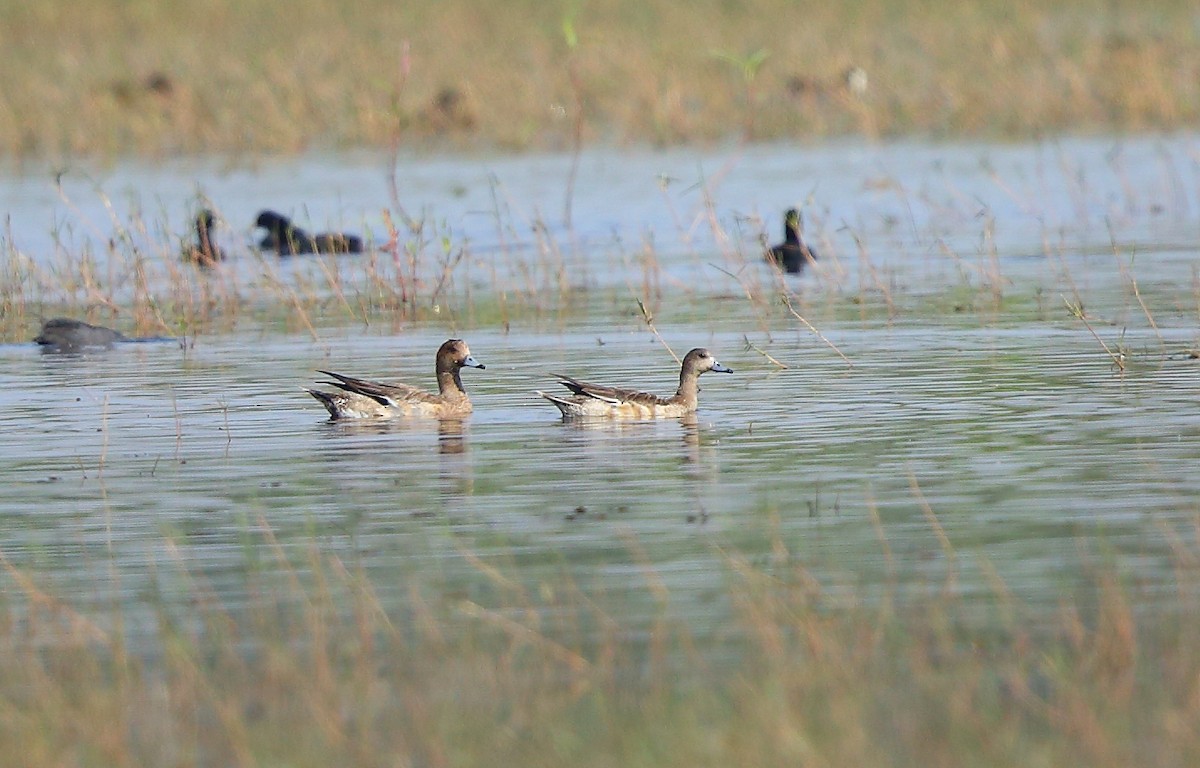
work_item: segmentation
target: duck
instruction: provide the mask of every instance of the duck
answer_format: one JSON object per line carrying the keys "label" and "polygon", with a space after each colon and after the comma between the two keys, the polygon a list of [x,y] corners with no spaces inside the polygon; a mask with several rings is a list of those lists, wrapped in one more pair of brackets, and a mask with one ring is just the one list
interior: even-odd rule
{"label": "duck", "polygon": [[817,253],[802,241],[800,234],[802,227],[800,212],[792,207],[785,212],[785,238],[783,242],[770,248],[769,255],[770,259],[784,268],[786,272],[794,274],[802,272],[806,263],[817,260]]}
{"label": "duck", "polygon": [[183,259],[197,264],[203,267],[211,267],[225,259],[225,253],[216,245],[212,232],[215,220],[215,216],[211,210],[205,209],[198,214],[195,223],[197,242],[185,245],[183,252]]}
{"label": "duck", "polygon": [[439,418],[460,418],[471,413],[472,405],[463,387],[459,372],[465,367],[485,369],[485,365],[474,359],[466,343],[461,339],[448,339],[437,351],[435,367],[439,392],[434,394],[408,384],[373,382],[323,370],[318,371],[334,380],[317,382],[339,388],[339,393],[305,388],[307,392],[323,404],[333,420],[363,418],[391,418],[399,416],[417,416]]}
{"label": "duck", "polygon": [[110,347],[117,343],[129,341],[128,337],[112,329],[69,318],[60,317],[45,321],[38,336],[32,340],[42,346],[44,350],[54,352],[76,352],[89,348],[101,349]]}
{"label": "duck", "polygon": [[719,363],[706,348],[696,348],[689,351],[682,361],[678,388],[672,397],[661,397],[654,394],[633,390],[586,383],[562,374],[551,374],[573,394],[561,395],[540,391],[536,392],[559,409],[564,419],[579,418],[674,418],[693,413],[698,409],[698,377],[706,372],[733,373],[732,369]]}
{"label": "duck", "polygon": [[288,217],[271,210],[262,210],[256,218],[256,227],[265,229],[267,233],[259,242],[259,249],[276,251],[280,256],[315,253],[320,254],[340,254],[361,253],[363,249],[362,239],[358,236],[342,233],[318,233],[312,236],[304,230],[294,225]]}

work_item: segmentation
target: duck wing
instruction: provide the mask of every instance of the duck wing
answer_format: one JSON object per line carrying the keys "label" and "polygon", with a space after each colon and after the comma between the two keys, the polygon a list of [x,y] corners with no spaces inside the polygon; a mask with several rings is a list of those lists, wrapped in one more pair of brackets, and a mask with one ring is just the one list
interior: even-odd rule
{"label": "duck wing", "polygon": [[635,390],[586,383],[561,374],[550,374],[559,379],[559,383],[566,387],[578,396],[599,400],[615,406],[626,403],[647,406],[656,406],[665,403],[663,399],[654,394]]}
{"label": "duck wing", "polygon": [[375,382],[356,378],[328,371],[320,370],[319,372],[336,380],[324,382],[319,383],[331,385],[352,393],[359,394],[373,399],[383,405],[394,405],[403,402],[411,402],[431,400],[435,396],[411,385],[399,383],[387,383]]}

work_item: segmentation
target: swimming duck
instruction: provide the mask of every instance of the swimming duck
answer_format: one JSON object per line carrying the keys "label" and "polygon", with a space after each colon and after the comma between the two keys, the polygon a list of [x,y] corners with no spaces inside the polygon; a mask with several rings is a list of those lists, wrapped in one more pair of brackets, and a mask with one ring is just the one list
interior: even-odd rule
{"label": "swimming duck", "polygon": [[441,345],[437,353],[435,366],[439,392],[433,394],[410,385],[399,383],[388,384],[363,380],[327,371],[319,371],[336,380],[318,382],[339,388],[342,392],[329,392],[311,389],[305,389],[324,405],[332,419],[349,418],[389,418],[399,416],[423,416],[440,418],[465,416],[473,410],[460,378],[460,370],[464,367],[484,369],[484,365],[473,358],[466,343],[460,339],[450,339]]}
{"label": "swimming duck", "polygon": [[55,352],[76,352],[88,348],[107,348],[116,343],[130,340],[126,336],[112,329],[69,318],[54,318],[44,322],[40,333],[32,340],[42,346],[45,350]]}
{"label": "swimming duck", "polygon": [[183,259],[197,264],[204,267],[210,267],[225,259],[225,254],[216,244],[212,234],[215,218],[211,210],[204,209],[198,215],[196,221],[196,229],[197,241],[185,246],[183,252]]}
{"label": "swimming duck", "polygon": [[770,258],[780,265],[789,273],[800,273],[808,262],[817,260],[817,252],[801,241],[800,233],[802,226],[799,210],[792,208],[785,213],[785,241],[772,247],[769,252]]}
{"label": "swimming duck", "polygon": [[695,412],[698,406],[698,376],[709,371],[732,374],[732,369],[722,365],[705,348],[695,348],[688,352],[682,363],[678,388],[675,394],[668,398],[634,390],[589,384],[561,374],[553,374],[573,395],[562,396],[539,391],[537,393],[558,407],[564,418],[592,417],[619,418],[673,418]]}
{"label": "swimming duck", "polygon": [[311,235],[295,225],[288,217],[271,210],[263,210],[257,216],[256,227],[267,229],[267,233],[259,243],[260,249],[276,251],[280,256],[315,253],[322,254],[336,254],[359,253],[363,252],[363,242],[358,236],[341,233],[319,233]]}

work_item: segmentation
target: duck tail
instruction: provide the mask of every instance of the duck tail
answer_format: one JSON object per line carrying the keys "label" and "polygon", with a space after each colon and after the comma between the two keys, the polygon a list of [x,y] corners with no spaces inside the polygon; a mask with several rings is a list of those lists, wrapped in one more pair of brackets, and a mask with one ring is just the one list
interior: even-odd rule
{"label": "duck tail", "polygon": [[330,414],[331,418],[335,419],[339,417],[338,407],[334,395],[324,391],[306,388],[302,388],[303,390],[322,403],[322,404]]}
{"label": "duck tail", "polygon": [[573,404],[571,401],[557,395],[538,390],[535,393],[544,398],[556,406],[564,415],[568,415]]}

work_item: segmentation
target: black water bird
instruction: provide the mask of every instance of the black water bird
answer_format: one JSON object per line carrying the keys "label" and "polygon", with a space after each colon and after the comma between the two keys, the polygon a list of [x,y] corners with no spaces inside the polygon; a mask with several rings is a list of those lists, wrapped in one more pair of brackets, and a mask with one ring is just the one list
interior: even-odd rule
{"label": "black water bird", "polygon": [[183,259],[197,264],[203,267],[210,267],[225,259],[225,253],[217,246],[213,237],[213,230],[215,218],[212,211],[205,209],[200,212],[196,219],[196,242],[187,244],[183,251]]}
{"label": "black water bird", "polygon": [[340,254],[361,253],[363,249],[362,239],[357,236],[343,233],[319,233],[311,235],[304,230],[294,225],[288,217],[271,210],[263,210],[258,215],[255,226],[266,230],[266,234],[259,242],[259,249],[275,251],[281,256],[316,253],[321,254]]}
{"label": "black water bird", "polygon": [[799,211],[793,207],[785,213],[785,241],[770,248],[768,256],[789,273],[801,273],[806,263],[817,260],[817,253],[802,241],[801,236],[802,225]]}

